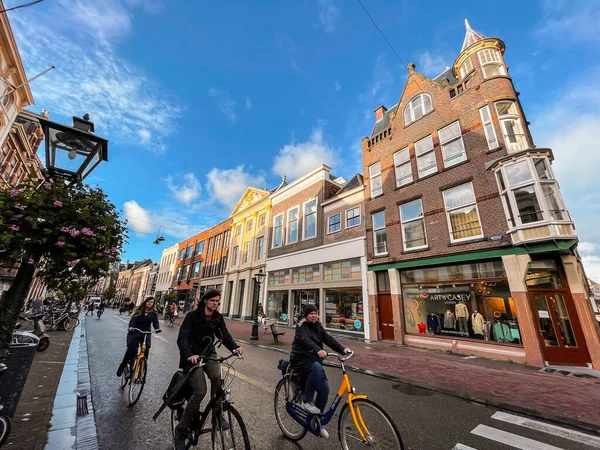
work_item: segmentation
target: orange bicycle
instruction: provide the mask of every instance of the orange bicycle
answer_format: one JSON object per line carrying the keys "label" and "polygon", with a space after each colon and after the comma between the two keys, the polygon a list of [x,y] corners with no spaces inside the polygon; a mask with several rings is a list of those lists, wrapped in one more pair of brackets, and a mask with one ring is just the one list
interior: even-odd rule
{"label": "orange bicycle", "polygon": [[124,389],[129,382],[129,391],[128,400],[130,407],[136,404],[140,397],[146,381],[147,366],[146,347],[146,335],[152,334],[152,331],[145,331],[135,328],[131,328],[132,331],[136,331],[142,333],[144,336],[140,349],[135,359],[129,362],[122,374],[121,379],[121,388]]}

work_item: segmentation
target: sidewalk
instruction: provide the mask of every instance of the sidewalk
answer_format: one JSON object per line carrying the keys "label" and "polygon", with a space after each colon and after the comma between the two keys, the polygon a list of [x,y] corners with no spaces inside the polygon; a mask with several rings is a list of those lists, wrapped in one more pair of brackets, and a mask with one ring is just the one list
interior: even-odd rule
{"label": "sidewalk", "polygon": [[[388,378],[496,407],[570,425],[600,433],[600,379],[576,378],[540,372],[538,368],[517,364],[478,358],[465,359],[462,355],[405,347],[390,343],[376,342],[369,343],[350,339],[337,338],[341,344],[354,350],[356,355],[347,364],[360,371]],[[289,353],[295,329],[279,328],[286,334],[279,337],[280,344],[275,344],[270,333],[265,334],[259,328],[259,341],[249,341],[252,324],[235,320],[227,320],[227,326],[234,339]]]}

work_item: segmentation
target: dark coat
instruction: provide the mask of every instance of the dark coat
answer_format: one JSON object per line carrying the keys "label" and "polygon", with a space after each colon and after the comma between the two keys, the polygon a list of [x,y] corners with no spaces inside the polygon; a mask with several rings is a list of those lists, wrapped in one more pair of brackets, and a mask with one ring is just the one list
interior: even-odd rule
{"label": "dark coat", "polygon": [[[151,331],[151,325],[156,330],[160,329],[160,326],[158,316],[156,312],[151,312],[147,314],[134,315],[130,320],[128,328],[137,328],[143,331]],[[143,341],[143,338],[146,337],[146,343],[149,348],[151,345],[151,334],[146,335],[138,332],[139,331],[133,331],[128,333],[127,338],[127,344],[130,345],[132,341],[137,340],[140,345]]]}
{"label": "dark coat", "polygon": [[[187,360],[190,356],[197,355],[201,355],[205,352],[207,345],[216,337],[222,340],[225,347],[231,351],[235,350],[238,346],[227,329],[224,318],[219,312],[215,311],[210,318],[205,316],[203,308],[199,308],[187,314],[180,328],[177,342],[180,352],[180,368],[186,368],[191,365]],[[205,339],[208,336],[211,340]]]}
{"label": "dark coat", "polygon": [[344,347],[333,338],[330,334],[326,332],[320,322],[311,323],[306,321],[296,328],[295,335],[292,345],[290,360],[291,366],[303,376],[315,362],[322,363],[322,359],[318,356],[318,352],[323,349],[323,344],[325,344],[335,351],[341,354],[344,352]]}

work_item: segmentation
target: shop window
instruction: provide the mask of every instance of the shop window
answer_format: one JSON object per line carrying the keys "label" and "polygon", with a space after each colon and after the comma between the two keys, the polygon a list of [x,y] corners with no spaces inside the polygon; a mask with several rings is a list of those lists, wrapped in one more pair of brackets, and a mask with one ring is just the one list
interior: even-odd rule
{"label": "shop window", "polygon": [[415,143],[415,151],[417,162],[418,173],[419,179],[437,172],[437,166],[432,136],[431,135]]}
{"label": "shop window", "polygon": [[427,94],[419,94],[410,101],[407,105],[404,112],[405,125],[408,125],[413,122],[418,120],[432,110],[432,104],[431,97]]}
{"label": "shop window", "polygon": [[472,183],[467,183],[444,191],[443,192],[444,201],[450,233],[451,242],[458,242],[482,237],[483,234],[480,222],[479,214]]}
{"label": "shop window", "polygon": [[341,288],[339,289],[327,289],[325,292],[325,324],[326,328],[349,331],[355,331],[364,332],[364,318],[362,292],[361,288]]}
{"label": "shop window", "polygon": [[508,150],[516,151],[525,149],[527,146],[527,141],[525,137],[515,102],[511,101],[500,101],[495,103],[499,121],[506,146]]}
{"label": "shop window", "polygon": [[294,243],[298,241],[298,221],[299,207],[298,206],[291,208],[288,212],[287,235],[287,244]]}
{"label": "shop window", "polygon": [[362,277],[360,262],[360,258],[357,258],[349,260],[326,263],[323,266],[323,282],[347,279],[351,279],[360,280]]}
{"label": "shop window", "polygon": [[488,78],[501,75],[506,75],[506,71],[502,62],[502,59],[498,50],[492,49],[485,49],[477,53],[483,70],[484,78]]}
{"label": "shop window", "polygon": [[405,250],[412,250],[427,247],[427,242],[422,204],[421,198],[416,200],[400,205],[400,214],[402,230],[403,244]]}
{"label": "shop window", "polygon": [[273,240],[272,247],[282,247],[283,227],[283,213],[276,216],[273,221]]}
{"label": "shop window", "polygon": [[328,217],[328,233],[333,233],[337,232],[341,230],[341,214],[339,213]]}
{"label": "shop window", "polygon": [[556,263],[552,260],[542,260],[540,261],[531,261],[528,265],[528,269],[526,277],[526,283],[529,288],[534,289],[563,289],[561,278],[557,268]]}
{"label": "shop window", "polygon": [[268,291],[267,302],[265,313],[268,319],[273,319],[284,322],[288,322],[288,303],[289,297],[287,291]]}
{"label": "shop window", "polygon": [[289,284],[289,270],[281,270],[277,271],[273,271],[269,272],[268,279],[268,285],[280,285]]}
{"label": "shop window", "polygon": [[372,198],[383,194],[382,184],[381,167],[380,161],[369,167],[370,186],[371,196]]}
{"label": "shop window", "polygon": [[264,258],[264,237],[261,237],[257,239],[257,259],[260,260]]}
{"label": "shop window", "polygon": [[320,272],[319,265],[311,265],[292,269],[292,284],[313,283],[320,281]]}
{"label": "shop window", "polygon": [[402,283],[420,282],[434,282],[448,280],[474,279],[489,278],[505,278],[506,276],[502,262],[498,260],[493,261],[453,265],[421,268],[421,269],[405,270],[401,272],[401,279]]}
{"label": "shop window", "polygon": [[407,147],[399,151],[394,154],[394,160],[396,180],[396,186],[400,187],[409,183],[413,181],[412,175],[412,171],[410,161],[409,149]]}
{"label": "shop window", "polygon": [[374,255],[382,255],[387,254],[387,236],[385,222],[385,213],[383,210],[372,215],[372,221],[374,241]]}
{"label": "shop window", "polygon": [[488,145],[489,150],[495,149],[499,146],[498,142],[492,121],[490,110],[488,104],[480,109],[480,115],[486,138]]}
{"label": "shop window", "polygon": [[470,58],[468,58],[461,64],[460,69],[461,79],[463,78],[473,70],[473,66],[472,62]]}
{"label": "shop window", "polygon": [[354,227],[360,225],[361,221],[361,217],[360,214],[361,209],[360,206],[357,206],[351,209],[347,210],[346,211],[346,228],[349,228]]}
{"label": "shop window", "polygon": [[303,233],[304,239],[315,238],[317,234],[317,200],[313,199],[308,202],[304,203],[304,214]]}
{"label": "shop window", "polygon": [[300,320],[301,316],[303,310],[306,305],[314,305],[319,312],[319,289],[304,289],[302,290],[297,290],[293,291],[294,298],[293,311],[293,323],[295,324]]}
{"label": "shop window", "polygon": [[438,131],[444,163],[444,167],[450,167],[461,162],[466,160],[466,153],[459,122],[457,121]]}

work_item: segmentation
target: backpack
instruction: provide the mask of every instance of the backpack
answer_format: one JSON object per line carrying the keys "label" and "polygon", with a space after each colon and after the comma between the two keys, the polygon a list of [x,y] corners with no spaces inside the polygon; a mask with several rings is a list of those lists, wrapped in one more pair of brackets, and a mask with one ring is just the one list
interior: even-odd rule
{"label": "backpack", "polygon": [[174,397],[170,401],[167,405],[170,409],[177,409],[181,407],[184,401],[188,400],[192,395],[193,391],[191,386],[186,382],[184,380],[185,374],[182,370],[178,370],[173,376],[167,389],[162,398],[164,402],[175,393]]}

